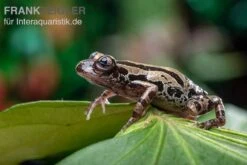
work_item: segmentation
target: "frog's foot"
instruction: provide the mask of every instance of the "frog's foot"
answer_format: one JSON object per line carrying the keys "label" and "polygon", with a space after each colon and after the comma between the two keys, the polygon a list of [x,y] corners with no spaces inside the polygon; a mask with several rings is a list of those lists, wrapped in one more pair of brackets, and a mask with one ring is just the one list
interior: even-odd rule
{"label": "frog's foot", "polygon": [[107,98],[98,97],[98,98],[94,100],[95,101],[91,103],[88,108],[86,112],[86,120],[90,120],[90,117],[93,111],[97,105],[101,104],[103,114],[104,112],[105,114],[105,104],[109,104],[109,102]]}
{"label": "frog's foot", "polygon": [[215,111],[216,118],[203,122],[197,123],[197,126],[201,128],[208,129],[215,127],[223,126],[224,125],[226,121],[225,117],[224,106],[222,100],[217,96],[196,96],[198,97],[191,98],[187,104],[187,108],[194,112],[196,113],[194,114],[200,115],[204,114],[214,109]]}
{"label": "frog's foot", "polygon": [[197,127],[208,130],[208,128],[209,130],[212,126],[211,122],[207,121],[205,122],[197,122],[196,125]]}
{"label": "frog's foot", "polygon": [[91,114],[97,105],[101,104],[103,113],[105,113],[105,104],[109,104],[108,98],[109,98],[115,95],[115,93],[113,93],[113,92],[109,90],[105,90],[101,95],[102,96],[100,96],[94,100],[95,101],[91,103],[86,112],[86,120],[90,120],[90,118]]}
{"label": "frog's foot", "polygon": [[124,131],[131,125],[139,119],[140,118],[131,117],[128,121],[122,128],[121,130]]}
{"label": "frog's foot", "polygon": [[213,127],[218,127],[222,125],[218,124],[219,123],[221,122],[217,119],[212,119],[204,122],[198,122],[196,123],[197,127],[208,130],[212,128]]}

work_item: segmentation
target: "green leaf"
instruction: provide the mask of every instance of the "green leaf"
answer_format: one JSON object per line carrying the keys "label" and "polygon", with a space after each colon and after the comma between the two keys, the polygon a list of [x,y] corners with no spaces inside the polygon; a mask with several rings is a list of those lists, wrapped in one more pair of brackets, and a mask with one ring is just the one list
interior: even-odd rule
{"label": "green leaf", "polygon": [[196,127],[194,122],[181,118],[174,117],[174,116],[162,113],[153,108],[151,108],[145,119],[143,119],[130,127],[124,132],[120,132],[115,138],[98,143],[85,148],[75,153],[61,161],[58,165],[97,164],[106,165],[113,164],[124,164],[131,165],[140,164],[144,165],[169,164],[189,164],[193,165],[202,164],[215,164],[219,165],[228,164],[247,164],[247,135],[225,129],[219,129],[215,128],[210,130],[204,130]]}
{"label": "green leaf", "polygon": [[68,154],[88,145],[114,136],[118,132],[129,117],[133,106],[130,104],[116,104],[107,106],[107,110],[106,114],[102,114],[101,107],[97,108],[92,115],[91,120],[87,121],[85,119],[84,111],[88,106],[88,102],[56,101],[47,101],[45,102],[36,102],[25,104],[20,104],[0,113],[0,164],[18,164],[24,161],[32,159],[39,159],[47,157]]}

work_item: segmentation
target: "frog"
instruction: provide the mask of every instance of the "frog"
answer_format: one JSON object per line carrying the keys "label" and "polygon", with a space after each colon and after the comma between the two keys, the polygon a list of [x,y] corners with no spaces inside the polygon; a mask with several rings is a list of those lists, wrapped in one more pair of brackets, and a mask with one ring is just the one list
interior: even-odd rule
{"label": "frog", "polygon": [[[226,121],[224,104],[221,98],[215,95],[210,95],[203,89],[197,85],[185,75],[176,69],[169,67],[164,67],[152,65],[125,60],[116,60],[113,56],[98,52],[93,52],[88,59],[80,61],[75,68],[77,74],[93,84],[105,88],[102,94],[91,103],[86,111],[86,119],[89,120],[92,113],[96,106],[101,105],[104,114],[105,112],[105,105],[109,103],[108,99],[114,96],[120,96],[136,102],[131,116],[123,127],[124,130],[144,116],[146,113],[149,105],[153,106],[162,111],[170,112],[191,120],[195,120],[198,127],[208,130],[213,127],[217,127],[224,126]],[[213,110],[215,111],[215,118],[202,122],[196,121],[197,117]]]}

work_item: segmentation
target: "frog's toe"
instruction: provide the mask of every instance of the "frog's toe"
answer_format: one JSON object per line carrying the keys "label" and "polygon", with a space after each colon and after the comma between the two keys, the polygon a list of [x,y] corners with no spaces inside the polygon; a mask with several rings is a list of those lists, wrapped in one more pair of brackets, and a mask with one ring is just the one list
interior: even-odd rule
{"label": "frog's toe", "polygon": [[97,104],[96,102],[92,102],[88,108],[85,113],[86,117],[86,120],[90,120],[91,114],[95,108]]}
{"label": "frog's toe", "polygon": [[208,121],[204,122],[197,122],[197,127],[208,130],[209,129],[212,127],[211,123]]}
{"label": "frog's toe", "polygon": [[105,113],[106,111],[105,105],[108,104],[109,104],[111,103],[107,100],[109,99],[101,99],[102,112]]}
{"label": "frog's toe", "polygon": [[204,128],[204,124],[200,122],[196,122],[196,126],[200,128]]}
{"label": "frog's toe", "polygon": [[91,114],[92,113],[87,113],[86,116],[86,120],[90,120]]}
{"label": "frog's toe", "polygon": [[86,116],[86,120],[90,120],[91,116],[91,112],[92,113],[94,108],[93,107],[89,107],[87,111],[85,112]]}
{"label": "frog's toe", "polygon": [[103,101],[101,102],[102,112],[105,113],[106,111],[105,108],[106,110],[105,106],[105,102]]}
{"label": "frog's toe", "polygon": [[109,100],[107,99],[105,99],[105,104],[110,104]]}

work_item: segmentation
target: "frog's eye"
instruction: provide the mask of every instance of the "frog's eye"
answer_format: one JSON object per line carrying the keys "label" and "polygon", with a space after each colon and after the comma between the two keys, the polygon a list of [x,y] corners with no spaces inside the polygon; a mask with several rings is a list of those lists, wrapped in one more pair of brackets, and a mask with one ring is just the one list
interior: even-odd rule
{"label": "frog's eye", "polygon": [[115,65],[113,59],[109,58],[111,57],[105,56],[103,56],[97,60],[95,65],[96,69],[100,70],[101,71],[107,71],[111,70],[114,66]]}

